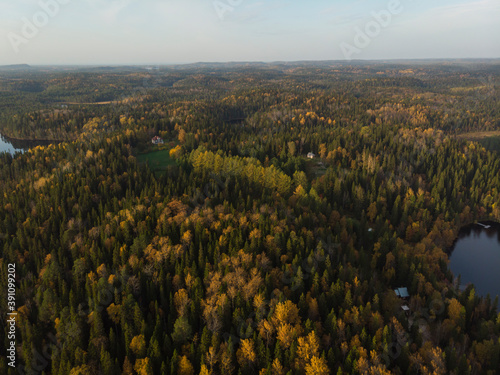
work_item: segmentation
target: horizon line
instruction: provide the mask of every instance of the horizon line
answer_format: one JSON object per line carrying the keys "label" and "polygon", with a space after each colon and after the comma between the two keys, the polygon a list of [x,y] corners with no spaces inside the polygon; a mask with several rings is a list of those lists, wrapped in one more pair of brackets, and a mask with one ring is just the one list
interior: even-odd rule
{"label": "horizon line", "polygon": [[100,66],[113,67],[140,66],[164,66],[210,64],[267,64],[290,63],[318,63],[325,62],[344,63],[367,62],[371,62],[420,61],[489,61],[500,60],[500,57],[455,57],[421,58],[385,58],[363,59],[320,59],[284,60],[237,60],[215,61],[174,62],[148,63],[70,63],[66,64],[54,63],[26,63],[2,64],[0,67],[28,66],[33,67],[52,67],[56,66],[65,67],[102,67]]}

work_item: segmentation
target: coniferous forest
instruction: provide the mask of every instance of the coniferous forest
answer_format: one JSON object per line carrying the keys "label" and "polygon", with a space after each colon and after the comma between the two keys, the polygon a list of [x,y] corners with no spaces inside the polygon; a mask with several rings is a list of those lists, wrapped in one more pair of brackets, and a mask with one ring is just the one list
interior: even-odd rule
{"label": "coniferous forest", "polygon": [[[496,61],[424,61],[375,63],[195,64],[187,66],[0,69],[0,133],[14,144],[26,141],[48,141],[21,153],[0,153],[0,312],[2,326],[0,374],[90,375],[139,374],[189,375],[230,374],[498,374],[500,366],[500,317],[497,297],[477,295],[473,285],[461,289],[448,266],[448,253],[462,227],[480,220],[500,221],[500,64]],[[8,264],[15,264],[16,369],[8,365]],[[410,298],[397,298],[395,288],[407,288]],[[153,145],[156,135],[164,141]]]}

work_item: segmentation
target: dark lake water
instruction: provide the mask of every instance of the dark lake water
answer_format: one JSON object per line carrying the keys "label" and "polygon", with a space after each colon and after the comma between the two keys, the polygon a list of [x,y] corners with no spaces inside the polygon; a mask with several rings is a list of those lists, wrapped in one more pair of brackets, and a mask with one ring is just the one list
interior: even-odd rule
{"label": "dark lake water", "polygon": [[486,296],[488,292],[493,300],[497,294],[500,296],[500,224],[484,223],[492,226],[486,229],[477,224],[466,227],[461,230],[458,238],[455,244],[451,250],[449,267],[455,276],[461,275],[461,286],[463,287],[470,283],[474,284],[476,293],[482,296]]}
{"label": "dark lake water", "polygon": [[7,152],[11,154],[14,154],[19,151],[20,152],[26,151],[30,148],[35,147],[41,145],[48,145],[55,142],[49,141],[43,141],[22,140],[10,139],[5,137],[0,134],[0,152]]}

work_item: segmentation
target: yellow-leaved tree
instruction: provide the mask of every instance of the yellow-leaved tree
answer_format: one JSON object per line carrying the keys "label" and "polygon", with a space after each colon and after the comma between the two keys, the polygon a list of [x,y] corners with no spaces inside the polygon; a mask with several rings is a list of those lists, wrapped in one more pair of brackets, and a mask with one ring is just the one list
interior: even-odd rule
{"label": "yellow-leaved tree", "polygon": [[138,375],[152,375],[153,373],[152,367],[149,358],[145,358],[143,359],[138,359],[134,365],[134,369]]}
{"label": "yellow-leaved tree", "polygon": [[275,375],[284,375],[285,373],[285,371],[281,363],[278,358],[275,358],[272,364],[272,374]]}
{"label": "yellow-leaved tree", "polygon": [[307,365],[311,363],[313,357],[319,357],[319,340],[316,335],[314,331],[311,331],[307,337],[298,337],[298,343],[297,354],[296,365],[298,369],[304,369]]}
{"label": "yellow-leaved tree", "polygon": [[191,363],[187,357],[188,356],[182,356],[180,359],[178,367],[178,375],[194,375],[194,369]]}
{"label": "yellow-leaved tree", "polygon": [[135,355],[140,358],[141,357],[145,356],[146,352],[146,344],[144,335],[140,335],[133,337],[130,344],[130,348]]}
{"label": "yellow-leaved tree", "polygon": [[237,356],[238,362],[242,367],[250,366],[251,367],[257,362],[257,358],[254,347],[254,343],[252,339],[245,339],[241,341],[240,346],[237,352]]}
{"label": "yellow-leaved tree", "polygon": [[311,361],[305,368],[306,375],[329,375],[330,373],[326,360],[322,358],[315,356],[313,357],[312,357]]}
{"label": "yellow-leaved tree", "polygon": [[276,326],[277,338],[283,347],[287,349],[298,336],[299,336],[302,331],[298,307],[291,301],[287,300],[287,301],[277,304],[272,318],[272,322],[275,328]]}

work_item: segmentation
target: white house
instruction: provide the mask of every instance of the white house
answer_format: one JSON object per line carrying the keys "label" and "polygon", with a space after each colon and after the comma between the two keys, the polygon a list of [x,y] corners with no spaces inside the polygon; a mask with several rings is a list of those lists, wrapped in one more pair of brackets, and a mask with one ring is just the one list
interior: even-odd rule
{"label": "white house", "polygon": [[312,159],[316,158],[315,157],[315,154],[311,152],[310,151],[307,155],[307,158]]}
{"label": "white house", "polygon": [[159,145],[164,143],[163,139],[161,137],[157,136],[153,137],[151,141],[153,143],[151,144]]}

